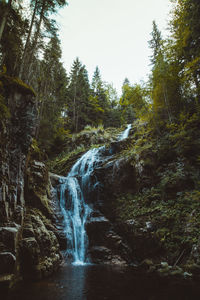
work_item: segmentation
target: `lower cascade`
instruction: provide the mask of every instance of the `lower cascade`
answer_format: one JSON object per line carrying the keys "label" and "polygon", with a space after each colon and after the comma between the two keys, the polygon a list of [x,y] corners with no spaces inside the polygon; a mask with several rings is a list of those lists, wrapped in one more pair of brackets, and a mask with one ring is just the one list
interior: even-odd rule
{"label": "lower cascade", "polygon": [[[89,195],[93,188],[91,180],[91,176],[94,170],[102,160],[102,154],[105,147],[103,146],[98,148],[94,148],[85,153],[74,165],[66,178],[63,179],[60,185],[60,204],[62,213],[64,217],[64,230],[66,235],[67,241],[67,246],[66,255],[68,260],[72,261],[73,264],[78,265],[82,265],[89,262],[89,258],[87,256],[88,239],[87,234],[85,229],[85,225],[88,218],[92,211],[91,207],[88,203],[88,199]],[[125,131],[119,136],[119,140],[122,140],[128,137],[129,132],[132,126],[129,124]]]}

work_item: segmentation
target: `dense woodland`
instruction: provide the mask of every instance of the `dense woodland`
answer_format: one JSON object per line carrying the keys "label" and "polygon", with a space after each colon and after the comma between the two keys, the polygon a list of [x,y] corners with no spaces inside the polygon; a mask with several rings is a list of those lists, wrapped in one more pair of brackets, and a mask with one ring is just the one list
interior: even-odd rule
{"label": "dense woodland", "polygon": [[[95,189],[98,186],[98,196],[104,204],[101,208],[106,217],[112,222],[133,251],[138,263],[147,258],[151,260],[149,266],[167,273],[178,272],[185,278],[196,274],[200,277],[200,136],[200,0],[171,0],[173,6],[170,16],[168,37],[164,39],[155,21],[152,22],[149,44],[152,53],[150,58],[151,70],[147,82],[131,83],[128,78],[124,79],[121,95],[118,95],[112,84],[105,82],[101,75],[100,67],[96,67],[92,79],[89,80],[87,68],[79,58],[75,58],[70,71],[65,69],[62,60],[61,42],[59,38],[59,30],[55,20],[56,13],[69,3],[65,0],[0,0],[0,140],[1,144],[0,159],[2,166],[0,177],[2,184],[1,218],[2,226],[16,226],[15,221],[22,226],[22,243],[18,240],[22,255],[21,268],[24,279],[29,272],[31,263],[33,278],[41,278],[50,274],[54,268],[46,260],[50,255],[54,261],[55,255],[52,251],[59,253],[61,247],[55,234],[56,247],[52,246],[55,228],[49,225],[54,218],[50,209],[51,197],[47,164],[52,173],[58,174],[53,180],[55,185],[59,183],[58,175],[66,175],[73,165],[87,150],[106,145],[104,151],[105,158],[94,172],[100,183],[93,191],[91,198],[96,199]],[[118,136],[125,128],[127,124],[133,124],[128,139],[119,141]],[[50,244],[43,245],[43,234],[49,236]],[[38,262],[28,258],[35,256],[34,247],[38,249]],[[2,248],[5,253],[9,251],[15,254],[15,249]],[[38,230],[38,217],[41,221],[43,230]],[[55,264],[60,264],[60,253]],[[13,270],[18,270],[13,261]],[[50,236],[48,231],[54,228]],[[176,269],[180,264],[182,269]],[[28,253],[26,260],[24,253]],[[41,273],[34,273],[36,269]],[[32,248],[33,238],[35,243]]]}
{"label": "dense woodland", "polygon": [[[10,76],[22,81],[33,88],[37,97],[38,119],[36,138],[41,146],[50,155],[57,151],[55,145],[62,144],[68,134],[80,132],[87,125],[91,126],[118,127],[139,118],[147,122],[158,138],[168,131],[177,135],[177,139],[181,141],[183,148],[187,146],[188,138],[192,139],[197,143],[195,136],[199,118],[200,76],[200,46],[199,35],[200,23],[199,19],[200,9],[199,1],[195,0],[175,1],[169,26],[171,35],[166,39],[162,39],[162,35],[154,20],[149,46],[152,50],[151,63],[152,67],[148,82],[144,83],[132,83],[126,78],[123,84],[120,99],[112,85],[103,81],[99,68],[97,66],[90,84],[86,67],[79,58],[75,59],[70,71],[66,71],[62,63],[62,55],[57,24],[54,18],[57,11],[68,3],[64,0],[31,0],[28,6],[22,1],[9,0],[0,2],[0,39],[1,43],[0,54],[1,76]],[[2,84],[1,86],[1,118],[9,114]],[[189,137],[186,130],[190,130]]]}

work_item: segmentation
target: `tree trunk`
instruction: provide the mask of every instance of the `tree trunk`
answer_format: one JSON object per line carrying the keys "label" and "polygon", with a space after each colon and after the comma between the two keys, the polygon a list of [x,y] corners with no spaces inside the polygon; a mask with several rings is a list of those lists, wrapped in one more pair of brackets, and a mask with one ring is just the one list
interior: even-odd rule
{"label": "tree trunk", "polygon": [[73,125],[74,123],[73,127],[74,125],[74,130],[76,130],[76,81],[75,83],[74,96],[73,111]]}
{"label": "tree trunk", "polygon": [[34,9],[31,21],[30,27],[28,33],[28,34],[25,45],[23,53],[22,58],[21,64],[19,72],[19,77],[22,77],[23,73],[23,70],[26,57],[28,48],[30,43],[30,39],[33,27],[33,26],[35,19],[36,13],[38,2],[38,0],[36,0],[35,3]]}
{"label": "tree trunk", "polygon": [[78,130],[79,116],[79,112],[77,112],[76,123],[75,131],[77,134]]}
{"label": "tree trunk", "polygon": [[[12,0],[9,0],[5,11],[0,25],[0,41],[1,41],[4,30],[6,23],[9,12],[10,9],[12,4]],[[6,4],[6,3],[4,0],[5,4]]]}
{"label": "tree trunk", "polygon": [[32,61],[35,49],[36,49],[37,44],[40,32],[41,26],[44,16],[44,14],[46,7],[47,0],[44,0],[42,6],[41,12],[40,13],[40,17],[36,32],[35,34],[33,43],[31,52],[27,62],[28,69],[27,72],[27,78],[29,81],[30,70],[32,65]]}
{"label": "tree trunk", "polygon": [[172,122],[172,115],[171,115],[169,103],[167,97],[167,91],[164,86],[163,84],[163,94],[166,107],[168,115],[169,121],[171,124]]}

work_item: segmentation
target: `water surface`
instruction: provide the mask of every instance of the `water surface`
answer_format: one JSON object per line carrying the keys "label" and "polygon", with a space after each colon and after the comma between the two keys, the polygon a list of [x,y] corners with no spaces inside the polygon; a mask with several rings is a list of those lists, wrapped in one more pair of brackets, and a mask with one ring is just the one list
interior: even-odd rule
{"label": "water surface", "polygon": [[180,282],[176,280],[159,279],[146,274],[137,273],[130,268],[124,268],[108,266],[87,265],[81,266],[66,265],[60,269],[58,273],[51,277],[42,281],[33,283],[27,283],[20,287],[13,295],[8,298],[10,300],[79,300],[159,300],[200,300],[200,288],[193,283],[190,283],[186,281]]}

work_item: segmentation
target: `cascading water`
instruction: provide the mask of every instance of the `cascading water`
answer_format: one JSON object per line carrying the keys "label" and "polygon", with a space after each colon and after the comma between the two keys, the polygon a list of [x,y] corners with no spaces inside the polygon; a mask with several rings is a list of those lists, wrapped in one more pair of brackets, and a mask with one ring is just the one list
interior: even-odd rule
{"label": "cascading water", "polygon": [[87,261],[86,254],[88,241],[87,236],[85,229],[85,224],[90,213],[92,209],[90,207],[86,202],[88,196],[91,189],[91,175],[95,167],[100,160],[100,154],[105,147],[101,147],[92,149],[87,152],[77,161],[64,181],[60,186],[60,199],[61,209],[64,217],[64,221],[65,231],[68,243],[67,248],[67,256],[72,258],[74,264],[83,264]]}
{"label": "cascading water", "polygon": [[[66,178],[62,179],[60,186],[60,204],[64,219],[64,228],[67,239],[67,249],[66,253],[67,257],[73,261],[73,264],[82,265],[88,262],[88,258],[86,257],[87,251],[88,241],[87,234],[85,229],[85,225],[89,215],[92,211],[92,209],[87,202],[91,189],[92,191],[91,180],[91,176],[93,172],[95,167],[97,167],[101,160],[105,147],[96,148],[92,149],[85,153],[74,165]],[[126,130],[120,135],[119,140],[122,140],[128,137],[129,132],[132,126],[129,124]]]}
{"label": "cascading water", "polygon": [[128,125],[125,131],[123,132],[122,133],[119,137],[119,141],[126,139],[128,137],[130,130],[132,126],[133,125],[129,124]]}

